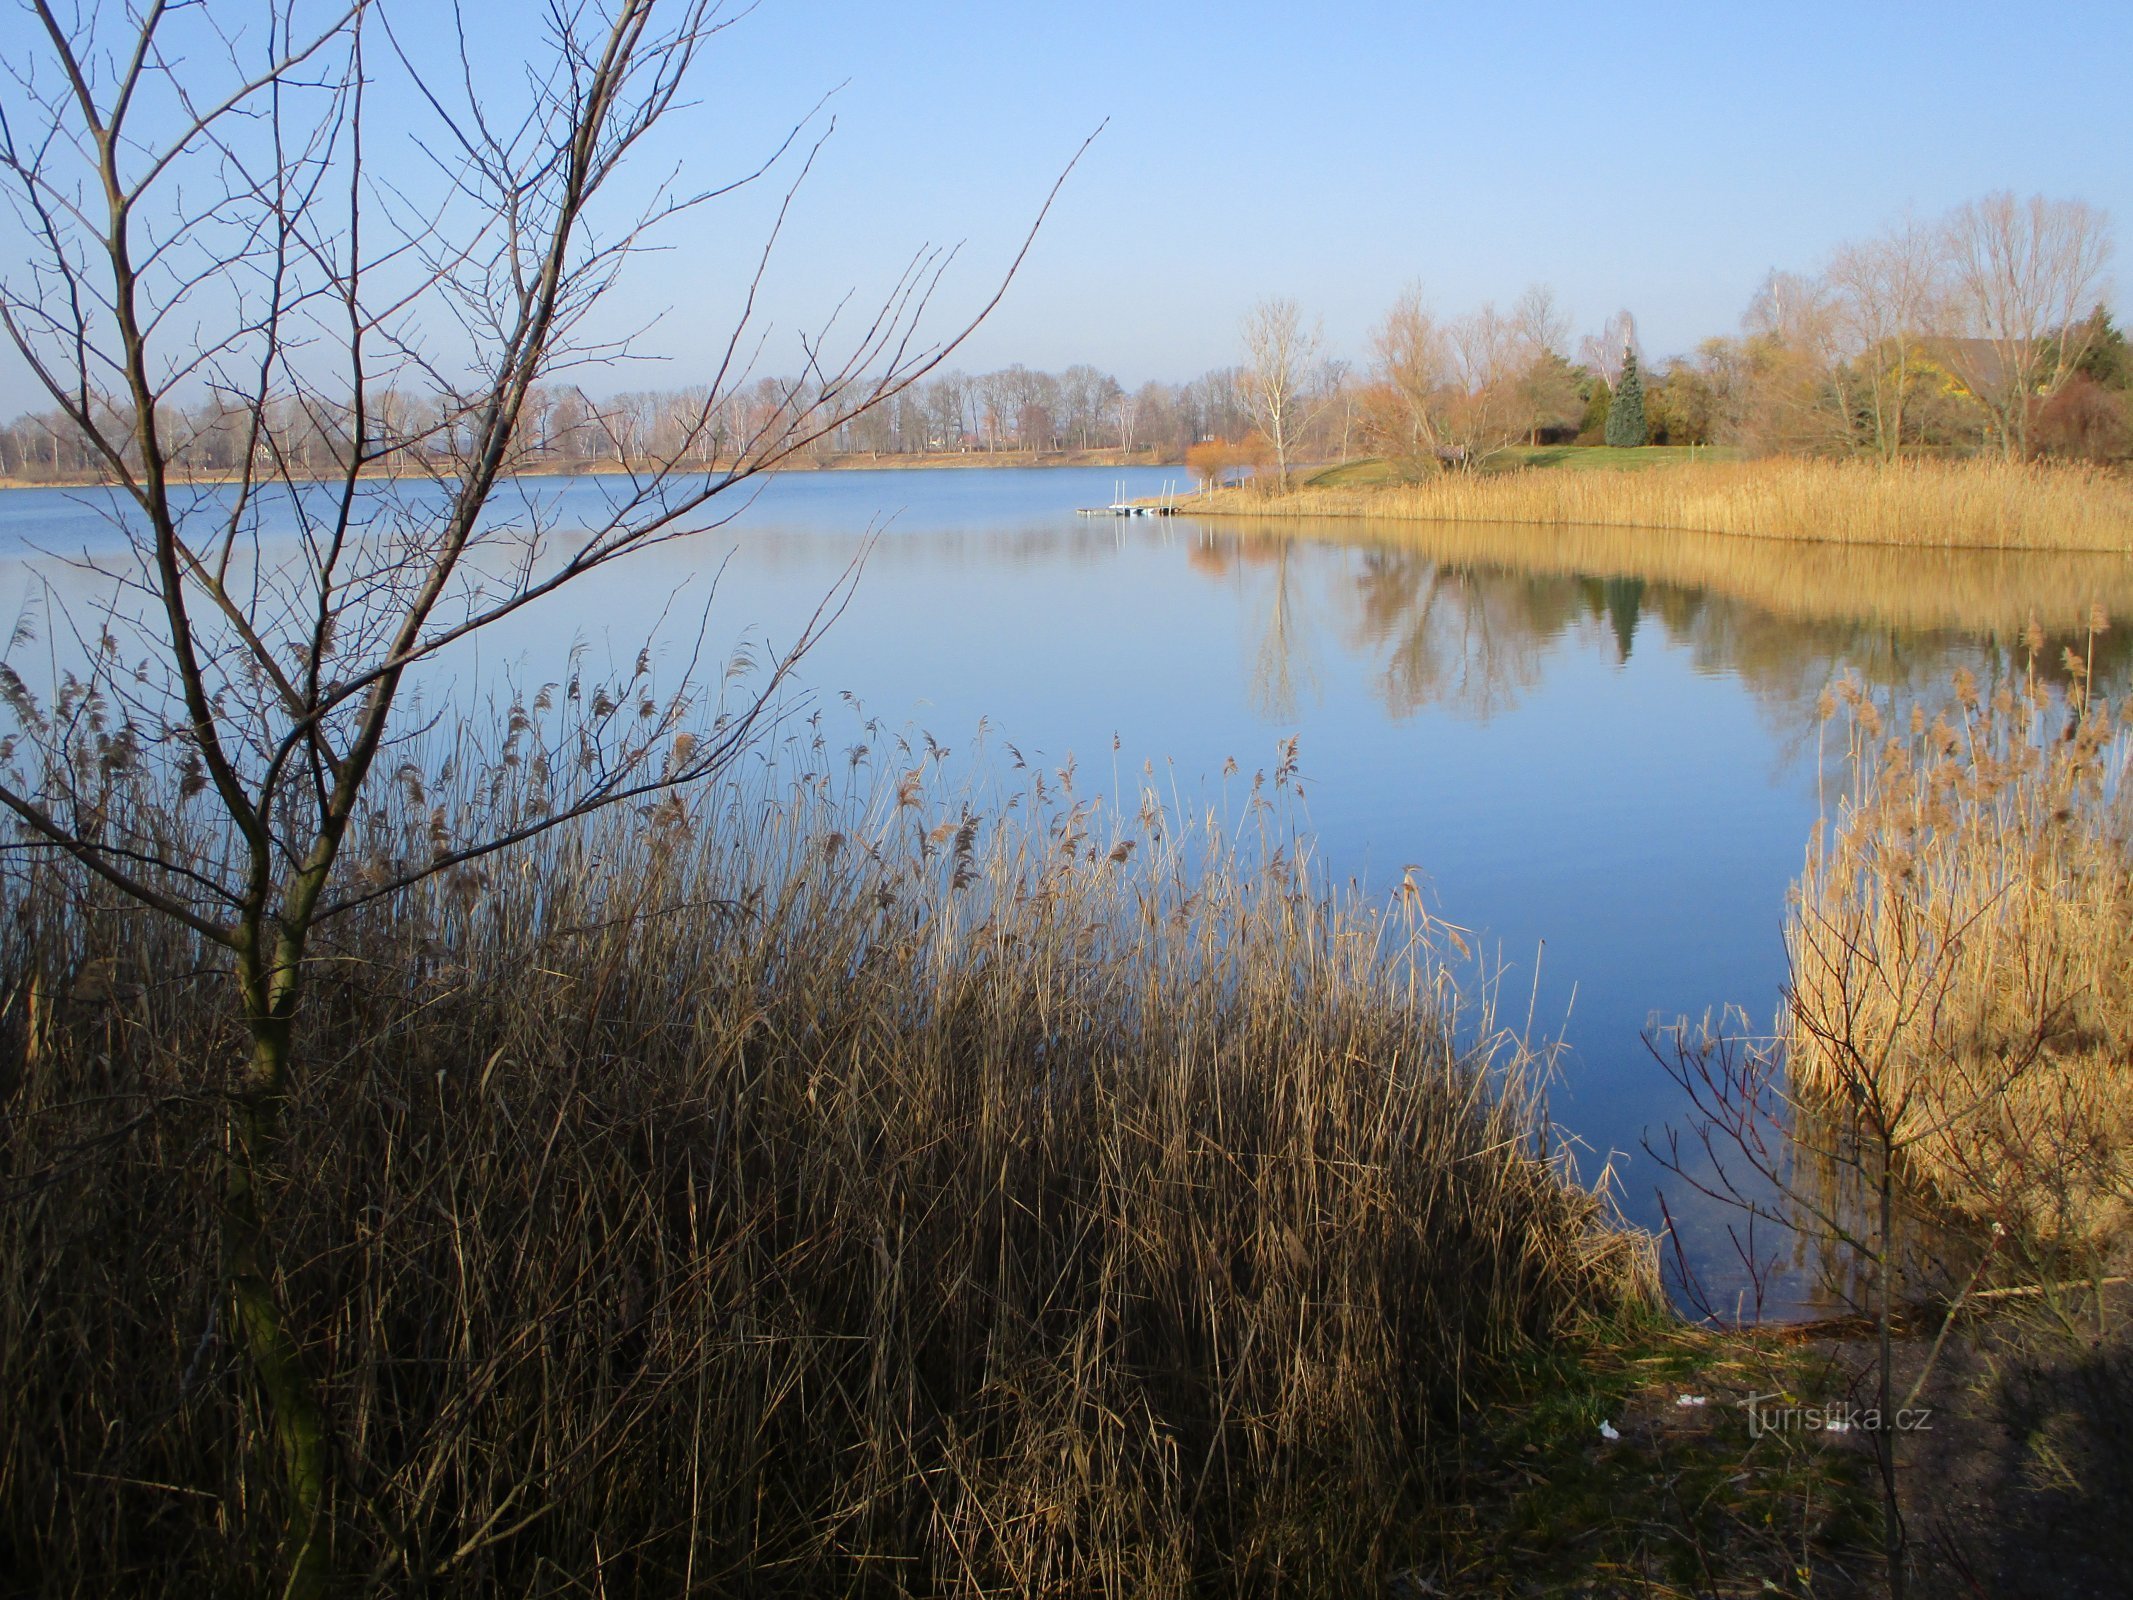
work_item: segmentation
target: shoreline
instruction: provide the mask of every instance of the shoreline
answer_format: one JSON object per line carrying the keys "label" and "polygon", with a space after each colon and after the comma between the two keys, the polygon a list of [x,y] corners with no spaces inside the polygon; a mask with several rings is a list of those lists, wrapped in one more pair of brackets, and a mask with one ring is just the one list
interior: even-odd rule
{"label": "shoreline", "polygon": [[1487,523],[1709,534],[1751,539],[1908,548],[2133,555],[2133,476],[2086,466],[2013,464],[1992,461],[1860,463],[1774,457],[1768,460],[1668,466],[1646,471],[1604,472],[1533,468],[1481,477],[1448,475],[1413,483],[1327,487],[1307,481],[1281,494],[1236,487],[1197,493],[1177,503],[1178,514],[1210,518],[1267,519],[1310,517],[1392,522]]}

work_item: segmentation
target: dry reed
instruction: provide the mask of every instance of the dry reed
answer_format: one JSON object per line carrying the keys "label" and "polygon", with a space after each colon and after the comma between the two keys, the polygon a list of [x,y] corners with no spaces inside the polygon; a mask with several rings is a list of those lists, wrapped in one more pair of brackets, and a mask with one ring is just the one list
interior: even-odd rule
{"label": "dry reed", "polygon": [[[924,749],[877,786],[814,739],[694,804],[604,818],[358,914],[321,954],[271,1223],[343,1463],[332,1518],[338,1570],[386,1589],[461,1594],[1128,1594],[1365,1592],[1384,1583],[1443,1444],[1500,1361],[1590,1315],[1651,1297],[1651,1249],[1543,1154],[1535,1084],[1518,1052],[1456,1044],[1449,994],[1413,919],[1323,893],[1256,787],[1240,827],[1170,815],[1152,802],[1114,831],[1058,776],[990,801],[950,785]],[[10,1587],[50,1594],[256,1592],[278,1527],[245,1438],[263,1425],[224,1325],[206,1173],[221,1123],[212,1064],[237,1050],[218,975],[199,947],[44,864],[10,882],[0,1114],[0,1560]],[[421,849],[442,808],[492,803],[513,774],[409,768],[366,840],[376,862]]]}
{"label": "dry reed", "polygon": [[1194,498],[1187,506],[1193,515],[1278,515],[1663,528],[1770,538],[1904,546],[2133,552],[2133,481],[2121,472],[2079,465],[2027,465],[1984,460],[1921,460],[1893,464],[1778,458],[1765,460],[1668,465],[1632,472],[1529,469],[1495,475],[1448,473],[1421,482],[1377,488],[1309,488],[1275,496],[1247,488]]}
{"label": "dry reed", "polygon": [[2133,1197],[2133,873],[2123,780],[2129,754],[2103,703],[2084,699],[2089,663],[2070,650],[2063,665],[2072,689],[2056,695],[2035,672],[1985,694],[1964,674],[1938,716],[1915,707],[1897,728],[1853,682],[1825,700],[1825,715],[1843,712],[1851,779],[1833,831],[1813,847],[1786,926],[1792,985],[1784,1030],[1793,1095],[1809,1115],[1885,1122],[1900,1163],[1932,1208],[2048,1250],[2105,1248],[2124,1229]]}

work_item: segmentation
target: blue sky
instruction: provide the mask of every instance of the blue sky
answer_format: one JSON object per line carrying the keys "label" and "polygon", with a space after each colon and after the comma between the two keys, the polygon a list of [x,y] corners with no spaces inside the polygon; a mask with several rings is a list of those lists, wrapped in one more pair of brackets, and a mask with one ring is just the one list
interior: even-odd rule
{"label": "blue sky", "polygon": [[[638,168],[704,182],[737,172],[830,89],[838,128],[798,201],[763,305],[774,328],[767,366],[792,366],[790,338],[851,290],[863,302],[918,245],[964,243],[941,311],[978,304],[1074,148],[1108,117],[1005,303],[958,358],[965,368],[1092,361],[1125,379],[1182,378],[1234,358],[1238,319],[1256,297],[1285,293],[1322,318],[1333,350],[1360,357],[1369,325],[1411,279],[1447,312],[1548,282],[1583,333],[1623,305],[1636,312],[1654,357],[1729,331],[1770,267],[1814,269],[1835,245],[1912,209],[1926,216],[1997,187],[2084,198],[2133,223],[2132,5],[1576,5],[1225,4],[884,5],[845,0],[767,0],[705,55],[694,92]],[[675,225],[665,253],[640,262],[622,310],[660,322],[641,348],[665,359],[618,384],[686,383],[711,359],[775,191],[764,189]],[[534,8],[522,0],[471,0],[477,23],[501,59]],[[0,372],[0,406],[31,399],[13,364]],[[0,25],[0,46],[24,40],[19,13]]]}
{"label": "blue sky", "polygon": [[1772,266],[1813,268],[1833,246],[1913,207],[1929,215],[1995,187],[2084,197],[2133,223],[2133,5],[1764,4],[1758,5],[1137,4],[880,6],[776,0],[734,36],[733,59],[763,62],[754,92],[796,100],[807,86],[844,80],[839,138],[811,204],[836,218],[810,241],[970,236],[976,265],[994,260],[1066,155],[1102,117],[1111,123],[1070,185],[1025,277],[971,352],[978,363],[1093,361],[1130,377],[1182,375],[1230,358],[1239,314],[1259,295],[1282,292],[1323,313],[1331,343],[1358,354],[1369,325],[1410,278],[1448,308],[1515,297],[1527,281],[1551,282],[1583,330],[1628,305],[1657,355],[1733,329],[1755,285]]}

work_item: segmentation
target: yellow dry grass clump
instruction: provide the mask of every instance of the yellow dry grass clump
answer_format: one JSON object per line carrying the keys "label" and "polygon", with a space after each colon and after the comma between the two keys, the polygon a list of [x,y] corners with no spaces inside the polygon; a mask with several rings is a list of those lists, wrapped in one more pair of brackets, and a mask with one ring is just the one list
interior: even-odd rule
{"label": "yellow dry grass clump", "polygon": [[2086,660],[2068,652],[2069,692],[2056,696],[2035,673],[1984,692],[1964,674],[1938,716],[1916,707],[1898,728],[1851,682],[1825,705],[1843,716],[1852,775],[1834,830],[1812,850],[1786,926],[1792,979],[1785,1028],[1792,1096],[1806,1109],[1876,1141],[1885,1128],[1899,1165],[1943,1211],[2050,1248],[2109,1246],[2133,1214],[2133,855],[2129,846],[2127,748],[2102,701],[2085,697]]}
{"label": "yellow dry grass clump", "polygon": [[1662,528],[1774,538],[1910,546],[2133,552],[2133,479],[2112,470],[2078,465],[2030,465],[1987,460],[1920,460],[1891,464],[1778,457],[1766,460],[1668,465],[1632,472],[1529,469],[1490,475],[1444,473],[1421,482],[1374,488],[1304,488],[1285,494],[1263,494],[1249,487],[1196,498],[1186,504],[1193,515],[1295,515]]}
{"label": "yellow dry grass clump", "polygon": [[[332,1512],[337,1567],[430,1594],[1332,1594],[1382,1590],[1460,1419],[1501,1361],[1589,1317],[1654,1297],[1653,1252],[1545,1154],[1541,1108],[1516,1048],[1463,1046],[1418,916],[1329,895],[1270,818],[1284,768],[1233,827],[1145,807],[1113,829],[1059,775],[999,797],[946,783],[929,751],[905,752],[879,786],[816,741],[719,795],[587,824],[354,916],[320,957],[284,1171],[268,1200],[291,1308],[319,1374],[348,1486]],[[45,862],[18,878],[1,940],[11,1045],[0,1078],[0,1566],[40,1592],[251,1593],[275,1542],[272,1500],[235,1441],[261,1423],[219,1307],[210,1158],[219,1125],[213,1072],[237,1044],[207,955]],[[521,778],[412,764],[365,840],[379,870],[426,851],[432,819]]]}

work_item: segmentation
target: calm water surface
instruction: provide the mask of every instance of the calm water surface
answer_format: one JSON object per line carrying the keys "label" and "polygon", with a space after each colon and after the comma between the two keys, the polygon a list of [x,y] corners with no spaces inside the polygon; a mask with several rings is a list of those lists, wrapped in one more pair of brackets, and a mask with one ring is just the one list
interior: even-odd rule
{"label": "calm water surface", "polygon": [[[1659,1170],[1640,1143],[1683,1109],[1643,1039],[1651,1025],[1733,1006],[1767,1029],[1783,982],[1782,908],[1817,815],[1818,696],[1849,671],[1892,698],[1933,690],[1958,666],[2010,671],[2031,614],[2059,641],[2079,638],[2091,602],[2133,622],[2133,569],[2117,559],[1921,555],[1647,533],[1333,523],[1079,519],[1073,508],[1161,490],[1178,472],[1053,469],[819,473],[777,479],[729,528],[657,552],[572,594],[569,606],[503,632],[454,669],[463,685],[505,666],[528,682],[556,676],[571,643],[626,663],[656,625],[670,654],[692,639],[721,558],[710,638],[788,640],[873,533],[878,537],[849,610],[802,667],[806,687],[826,703],[848,689],[872,715],[966,745],[983,719],[1034,762],[1078,761],[1084,785],[1135,795],[1144,760],[1187,799],[1219,799],[1225,762],[1271,770],[1283,739],[1297,736],[1310,820],[1326,865],[1386,890],[1413,864],[1442,916],[1467,930],[1509,1017],[1568,1045],[1554,1107],[1589,1176],[1612,1159],[1631,1215],[1656,1225]],[[41,604],[40,582],[83,593],[52,557],[111,545],[90,496],[21,490],[0,495],[0,622]],[[1733,1281],[1722,1222],[1675,1187],[1668,1197],[1719,1287]],[[542,489],[566,515],[609,492],[595,479]]]}

